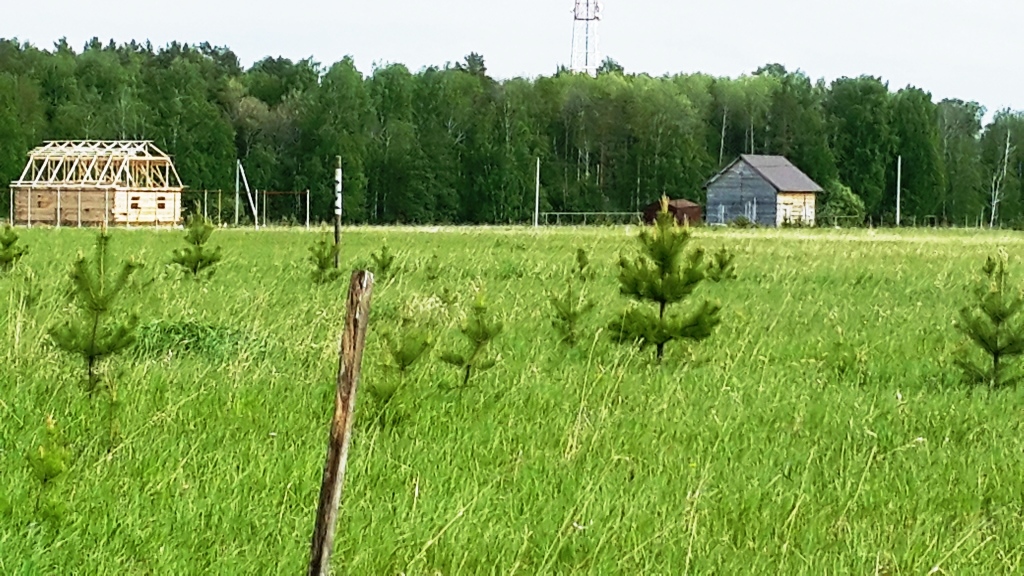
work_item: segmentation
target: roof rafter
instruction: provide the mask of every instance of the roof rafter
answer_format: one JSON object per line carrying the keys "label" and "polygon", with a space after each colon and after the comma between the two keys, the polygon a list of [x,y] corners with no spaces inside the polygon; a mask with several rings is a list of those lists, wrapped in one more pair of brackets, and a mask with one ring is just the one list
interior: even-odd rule
{"label": "roof rafter", "polygon": [[150,141],[86,141],[48,141],[28,154],[29,160],[19,179],[11,183],[12,188],[107,188],[162,191],[181,191],[184,187],[170,157]]}

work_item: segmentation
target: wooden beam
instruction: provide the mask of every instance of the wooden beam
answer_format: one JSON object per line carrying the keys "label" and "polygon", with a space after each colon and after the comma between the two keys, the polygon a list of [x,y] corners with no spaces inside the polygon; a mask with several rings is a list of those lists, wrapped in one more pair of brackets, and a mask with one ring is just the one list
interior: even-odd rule
{"label": "wooden beam", "polygon": [[307,576],[329,576],[338,510],[341,501],[349,447],[351,441],[353,417],[369,315],[374,278],[369,271],[355,271],[351,278],[346,309],[346,317],[341,346],[335,400],[334,415],[331,424],[327,454],[324,469],[319,503],[311,548],[311,554]]}

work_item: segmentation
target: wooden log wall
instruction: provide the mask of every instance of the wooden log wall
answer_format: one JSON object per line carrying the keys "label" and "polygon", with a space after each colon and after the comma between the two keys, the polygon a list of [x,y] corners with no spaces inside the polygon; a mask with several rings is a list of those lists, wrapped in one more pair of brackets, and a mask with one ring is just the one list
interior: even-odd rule
{"label": "wooden log wall", "polygon": [[35,190],[15,189],[14,194],[14,222],[23,225],[39,225],[84,226],[97,226],[105,222],[110,225],[177,225],[181,220],[180,193],[162,192],[139,192],[110,190],[52,189]]}

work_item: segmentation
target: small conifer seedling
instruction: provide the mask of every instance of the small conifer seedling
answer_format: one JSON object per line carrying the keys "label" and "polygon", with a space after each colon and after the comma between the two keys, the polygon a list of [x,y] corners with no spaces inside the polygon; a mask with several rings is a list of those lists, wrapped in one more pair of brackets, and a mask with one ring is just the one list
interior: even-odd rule
{"label": "small conifer seedling", "polygon": [[593,278],[593,270],[590,266],[589,259],[585,250],[578,248],[576,258],[576,265],[567,279],[565,291],[551,295],[550,300],[555,313],[552,324],[561,337],[561,342],[571,347],[575,346],[579,342],[581,335],[581,323],[585,318],[595,307],[595,303],[587,298],[585,290],[586,283]]}
{"label": "small conifer seedling", "polygon": [[582,248],[578,248],[576,255],[576,265],[573,271],[573,276],[582,283],[585,283],[595,278],[596,272],[591,264],[587,252]]}
{"label": "small conifer seedling", "polygon": [[403,379],[413,365],[417,363],[432,347],[434,343],[433,335],[424,327],[403,319],[401,328],[397,332],[390,335],[388,339],[388,349],[392,362],[391,367],[398,371]]}
{"label": "small conifer seedling", "polygon": [[386,242],[377,253],[370,254],[374,264],[371,267],[375,275],[384,278],[388,276],[394,265],[396,257],[390,250]]}
{"label": "small conifer seedling", "polygon": [[407,413],[399,406],[395,405],[393,401],[399,391],[405,387],[408,374],[419,361],[425,357],[434,344],[434,337],[425,325],[421,314],[407,308],[398,328],[384,335],[390,362],[385,366],[398,374],[397,378],[383,377],[369,382],[367,387],[378,408],[377,421],[382,425],[393,425],[403,420]]}
{"label": "small conifer seedling", "polygon": [[27,459],[33,476],[39,484],[39,490],[36,496],[36,512],[48,517],[59,517],[63,507],[62,503],[50,496],[55,485],[66,473],[70,464],[70,453],[59,429],[53,417],[47,416],[43,430],[43,439],[28,452]]}
{"label": "small conifer seedling", "polygon": [[433,254],[424,266],[426,278],[430,281],[435,281],[441,277],[442,269],[439,258],[437,254]]}
{"label": "small conifer seedling", "polygon": [[989,257],[982,271],[982,278],[975,292],[976,301],[961,310],[955,327],[973,342],[985,355],[986,361],[978,364],[965,353],[953,361],[963,370],[965,382],[975,384],[983,384],[995,388],[1010,386],[1021,380],[1020,371],[1011,371],[1007,361],[1024,354],[1024,322],[1020,314],[1024,301],[1021,291],[1008,285],[1007,257],[1004,252],[995,257]]}
{"label": "small conifer seedling", "polygon": [[0,233],[0,271],[8,273],[27,252],[27,247],[18,244],[19,236],[8,223]]}
{"label": "small conifer seedling", "polygon": [[707,268],[707,278],[715,282],[737,279],[734,262],[736,256],[725,247],[723,247],[713,254]]}
{"label": "small conifer seedling", "polygon": [[206,245],[215,229],[214,225],[199,213],[197,212],[187,218],[185,240],[188,246],[174,251],[172,257],[172,261],[198,280],[205,271],[209,276],[213,272],[212,267],[222,260],[221,247],[210,249]]}
{"label": "small conifer seedling", "polygon": [[488,344],[496,338],[503,330],[503,323],[498,320],[491,318],[487,307],[482,297],[478,297],[465,321],[461,325],[460,332],[467,342],[468,346],[462,351],[447,351],[441,354],[442,361],[459,368],[463,374],[463,387],[467,386],[473,371],[487,370],[497,364],[495,359],[486,357],[485,352]]}
{"label": "small conifer seedling", "polygon": [[335,268],[334,262],[340,250],[340,246],[334,243],[332,239],[327,236],[323,236],[310,247],[310,261],[314,266],[312,274],[312,278],[315,284],[320,285],[328,284],[334,281],[340,277],[341,271]]}
{"label": "small conifer seedling", "polygon": [[687,253],[687,246],[691,239],[690,230],[679,227],[675,219],[668,211],[668,197],[663,197],[661,210],[658,214],[653,229],[644,230],[639,234],[640,254],[634,259],[621,258],[619,280],[621,293],[641,303],[655,304],[656,311],[636,306],[628,309],[610,326],[613,336],[620,342],[638,342],[643,346],[655,346],[658,361],[662,361],[666,344],[674,340],[699,341],[708,338],[719,321],[720,305],[706,301],[684,314],[674,312],[669,307],[686,301],[706,276],[702,250],[697,249]]}
{"label": "small conifer seedling", "polygon": [[398,381],[382,382],[370,386],[370,393],[386,408],[394,396],[405,384],[406,377],[410,370],[433,347],[434,341],[433,335],[424,327],[417,325],[414,321],[403,320],[401,327],[397,331],[385,336],[387,348],[391,361],[387,366],[399,373]]}
{"label": "small conifer seedling", "polygon": [[[101,232],[97,238],[95,252],[91,259],[81,255],[73,266],[70,276],[72,286],[71,295],[74,304],[80,311],[79,317],[61,322],[49,329],[49,334],[59,348],[82,358],[86,365],[88,390],[93,393],[99,384],[98,365],[102,360],[120,352],[134,343],[138,317],[131,315],[117,314],[116,306],[132,275],[142,265],[131,260],[125,262],[118,268],[110,264],[109,250],[110,236]],[[127,316],[119,321],[115,316]]]}

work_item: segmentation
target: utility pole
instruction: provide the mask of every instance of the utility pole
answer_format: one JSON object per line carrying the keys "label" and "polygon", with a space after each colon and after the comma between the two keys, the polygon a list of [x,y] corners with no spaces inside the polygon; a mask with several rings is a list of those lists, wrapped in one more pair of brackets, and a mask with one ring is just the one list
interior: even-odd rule
{"label": "utility pole", "polygon": [[336,189],[335,210],[335,256],[334,263],[335,269],[340,268],[340,251],[341,229],[343,209],[343,182],[342,159],[340,155],[337,158],[337,166],[335,176]]}
{"label": "utility pole", "polygon": [[897,177],[897,187],[896,194],[897,192],[896,215],[896,225],[898,228],[901,224],[901,204],[902,182],[902,156],[898,156]]}

